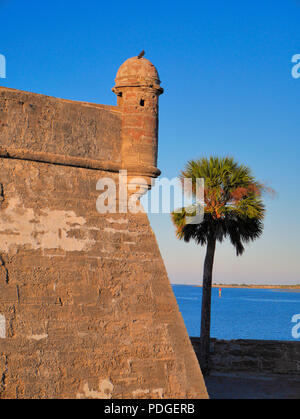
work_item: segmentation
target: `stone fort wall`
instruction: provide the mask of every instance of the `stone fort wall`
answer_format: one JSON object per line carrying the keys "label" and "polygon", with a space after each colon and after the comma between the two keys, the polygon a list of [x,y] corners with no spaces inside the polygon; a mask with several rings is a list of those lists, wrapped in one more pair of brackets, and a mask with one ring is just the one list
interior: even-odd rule
{"label": "stone fort wall", "polygon": [[144,175],[149,183],[160,173],[156,167],[158,96],[161,92],[156,79],[149,74],[150,63],[133,58],[134,69],[124,66],[131,78],[135,74],[137,79],[124,81],[124,70],[121,76],[121,84],[116,78],[117,107],[68,101],[0,87],[0,398],[207,398],[207,393],[200,369],[172,291],[156,240],[145,213],[99,214],[96,208],[98,180],[109,175],[118,184],[118,170],[127,168],[129,176]]}
{"label": "stone fort wall", "polygon": [[[242,339],[234,340],[211,339],[210,365],[212,373],[229,374],[235,374],[262,375],[266,376],[281,375],[300,380],[300,341],[282,341]],[[198,357],[200,360],[200,338],[192,337],[191,341]]]}

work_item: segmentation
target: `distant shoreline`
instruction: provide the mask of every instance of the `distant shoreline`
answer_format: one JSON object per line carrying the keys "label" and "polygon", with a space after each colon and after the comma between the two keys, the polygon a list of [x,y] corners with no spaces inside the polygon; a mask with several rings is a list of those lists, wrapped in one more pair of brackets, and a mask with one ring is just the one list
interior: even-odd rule
{"label": "distant shoreline", "polygon": [[247,288],[266,289],[291,289],[300,290],[300,285],[269,285],[245,284],[213,284],[212,287],[225,288]]}
{"label": "distant shoreline", "polygon": [[[241,288],[262,289],[279,289],[286,290],[284,289],[299,290],[300,292],[300,284],[294,285],[269,285],[249,284],[213,284],[212,287],[215,288]],[[202,288],[202,285],[184,284],[180,284],[183,285],[189,285]],[[172,284],[175,285],[181,285],[179,284]]]}
{"label": "distant shoreline", "polygon": [[[261,289],[271,289],[292,290],[299,291],[300,293],[300,284],[294,285],[269,285],[249,284],[213,284],[212,287],[215,288],[240,288]],[[186,284],[171,284],[174,285],[188,285],[196,287],[201,287],[202,289],[202,285]]]}

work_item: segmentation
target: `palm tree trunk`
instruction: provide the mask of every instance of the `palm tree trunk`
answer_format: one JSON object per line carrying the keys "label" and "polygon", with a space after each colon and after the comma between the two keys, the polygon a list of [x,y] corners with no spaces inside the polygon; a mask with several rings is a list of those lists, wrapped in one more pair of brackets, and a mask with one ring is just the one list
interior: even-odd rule
{"label": "palm tree trunk", "polygon": [[214,258],[216,243],[216,238],[212,236],[208,239],[206,255],[204,263],[203,279],[202,296],[201,328],[200,341],[200,363],[202,372],[205,376],[209,374],[209,363],[210,341],[210,332],[211,310],[211,297],[212,275]]}

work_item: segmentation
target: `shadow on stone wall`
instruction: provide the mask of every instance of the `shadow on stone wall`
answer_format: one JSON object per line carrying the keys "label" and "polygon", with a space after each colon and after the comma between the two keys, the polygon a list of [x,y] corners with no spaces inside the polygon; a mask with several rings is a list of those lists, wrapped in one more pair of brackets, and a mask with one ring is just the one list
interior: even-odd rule
{"label": "shadow on stone wall", "polygon": [[[248,340],[244,339],[234,340],[225,340],[211,339],[210,366],[211,373],[238,373],[242,372],[254,374],[285,374],[300,379],[300,341],[279,341],[257,340]],[[200,343],[200,338],[195,337],[191,337],[191,341],[198,359],[199,359]]]}
{"label": "shadow on stone wall", "polygon": [[[235,340],[226,341],[226,340],[211,339],[211,357],[210,374],[205,377],[205,382],[210,399],[300,399],[300,342],[294,341]],[[200,359],[200,338],[191,337],[191,341],[198,359]]]}

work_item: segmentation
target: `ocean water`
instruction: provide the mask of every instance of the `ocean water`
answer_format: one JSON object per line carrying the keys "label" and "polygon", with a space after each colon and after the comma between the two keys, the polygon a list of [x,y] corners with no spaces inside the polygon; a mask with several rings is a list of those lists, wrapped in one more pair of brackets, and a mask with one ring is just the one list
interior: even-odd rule
{"label": "ocean water", "polygon": [[[300,293],[287,290],[270,289],[222,288],[222,295],[219,299],[219,288],[212,288],[212,295],[211,328],[211,337],[222,339],[251,339],[300,341],[300,338],[295,339],[292,334],[292,330],[298,324],[292,321],[292,317],[296,314],[300,314]],[[172,285],[174,293],[186,326],[189,336],[200,336],[200,331],[202,288],[188,285]]]}

